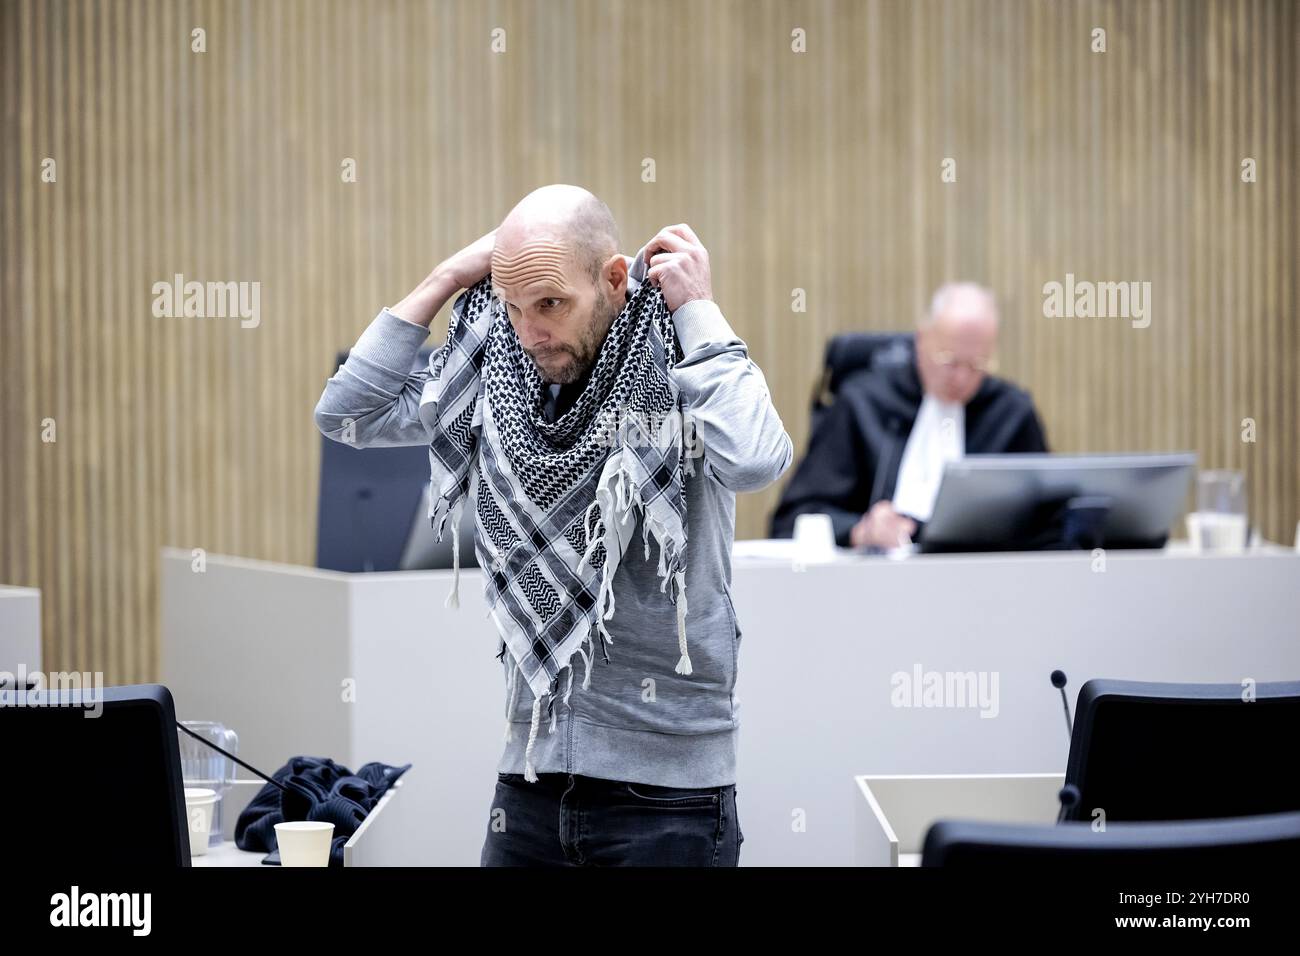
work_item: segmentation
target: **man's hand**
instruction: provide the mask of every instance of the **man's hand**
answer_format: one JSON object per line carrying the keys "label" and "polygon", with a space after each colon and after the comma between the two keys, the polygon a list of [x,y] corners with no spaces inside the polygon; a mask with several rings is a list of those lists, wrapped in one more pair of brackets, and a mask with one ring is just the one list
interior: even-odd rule
{"label": "man's hand", "polygon": [[916,530],[915,521],[895,511],[890,500],[880,500],[851,528],[850,543],[855,549],[872,546],[884,549],[893,549],[909,543]]}
{"label": "man's hand", "polygon": [[457,291],[471,286],[489,274],[495,234],[493,230],[442,262],[405,298],[389,311],[407,321],[427,327],[445,304]]}
{"label": "man's hand", "polygon": [[435,272],[441,272],[458,290],[470,287],[486,276],[490,271],[491,258],[494,246],[495,228],[436,267]]}
{"label": "man's hand", "polygon": [[669,310],[674,312],[689,301],[700,299],[712,300],[710,268],[707,251],[689,226],[684,223],[662,229],[645,247],[644,253],[648,266],[647,279],[659,287]]}

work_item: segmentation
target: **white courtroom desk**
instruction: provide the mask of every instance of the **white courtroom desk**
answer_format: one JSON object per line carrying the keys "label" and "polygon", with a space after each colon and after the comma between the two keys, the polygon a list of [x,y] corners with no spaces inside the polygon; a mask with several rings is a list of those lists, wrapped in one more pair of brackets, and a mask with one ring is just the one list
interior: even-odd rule
{"label": "white courtroom desk", "polygon": [[41,594],[40,589],[0,585],[0,671],[17,675],[21,669],[29,673],[41,670],[42,665],[41,646]]}
{"label": "white courtroom desk", "polygon": [[[406,829],[410,824],[413,810],[402,796],[406,782],[414,771],[413,767],[394,783],[381,797],[343,847],[345,867],[397,865],[402,857],[402,848],[406,841]],[[226,805],[226,813],[223,820],[223,842],[216,846],[210,846],[206,854],[191,857],[191,866],[200,868],[221,867],[259,867],[271,871],[280,870],[279,866],[261,866],[266,852],[241,850],[235,845],[234,836],[239,814],[264,786],[264,781],[254,778],[237,780],[222,798]]]}
{"label": "white courtroom desk", "polygon": [[[1060,695],[1048,682],[1053,668],[1067,671],[1070,702],[1088,677],[1228,682],[1300,679],[1300,553],[1270,548],[1234,557],[1195,556],[1176,552],[1110,552],[1100,573],[1087,553],[855,558],[795,571],[787,557],[737,557],[732,588],[742,634],[737,695],[741,728],[737,789],[745,865],[851,865],[857,775],[935,773],[1035,773],[1063,771],[1068,751]],[[420,808],[401,862],[475,865],[486,829],[503,731],[504,691],[495,633],[486,617],[477,570],[462,572],[460,611],[444,609],[450,571],[351,575],[209,555],[205,573],[192,573],[189,551],[167,549],[162,560],[162,680],[172,689],[181,719],[220,719],[240,733],[241,755],[269,773],[295,753],[329,756],[353,766],[371,760],[416,765],[404,798]],[[979,708],[894,707],[892,675],[922,672],[983,672],[989,690],[997,678],[996,715],[982,718]],[[738,550],[782,555],[782,548],[744,544]]]}
{"label": "white courtroom desk", "polygon": [[964,820],[1047,825],[1056,823],[1059,807],[1058,795],[1064,781],[1063,773],[1044,774],[1009,774],[863,775],[856,778],[855,863],[864,866],[914,867],[921,865],[925,840],[931,826],[938,820]]}

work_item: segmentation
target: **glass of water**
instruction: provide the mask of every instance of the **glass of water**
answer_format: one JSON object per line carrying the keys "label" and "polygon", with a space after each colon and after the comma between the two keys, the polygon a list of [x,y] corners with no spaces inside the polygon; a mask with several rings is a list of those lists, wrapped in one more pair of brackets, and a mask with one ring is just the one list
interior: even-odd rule
{"label": "glass of water", "polygon": [[[203,788],[215,791],[218,797],[211,822],[210,846],[219,846],[223,840],[223,797],[236,780],[236,764],[229,758],[178,730],[179,748],[184,786],[188,788]],[[186,720],[183,724],[204,739],[233,754],[238,754],[239,741],[235,731],[217,722]]]}
{"label": "glass of water", "polygon": [[1187,516],[1188,539],[1195,553],[1239,553],[1246,548],[1248,533],[1248,520],[1244,475],[1239,472],[1223,470],[1212,470],[1199,473],[1197,481],[1197,510]]}

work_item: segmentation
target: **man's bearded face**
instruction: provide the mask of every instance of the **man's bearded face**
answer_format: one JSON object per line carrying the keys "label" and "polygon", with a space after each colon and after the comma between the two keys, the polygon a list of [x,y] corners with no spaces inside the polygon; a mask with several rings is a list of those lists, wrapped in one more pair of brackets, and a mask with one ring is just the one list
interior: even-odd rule
{"label": "man's bearded face", "polygon": [[542,379],[548,383],[568,384],[580,380],[592,367],[618,310],[613,308],[604,290],[604,279],[579,262],[570,245],[553,239],[533,239],[506,250],[494,250],[492,261],[493,291],[503,303],[523,349],[533,361]]}

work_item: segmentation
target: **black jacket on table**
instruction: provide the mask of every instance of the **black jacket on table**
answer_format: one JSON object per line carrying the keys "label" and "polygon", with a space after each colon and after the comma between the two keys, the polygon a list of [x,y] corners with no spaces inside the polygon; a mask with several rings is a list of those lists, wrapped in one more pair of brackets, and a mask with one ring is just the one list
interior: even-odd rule
{"label": "black jacket on table", "polygon": [[[848,546],[851,529],[876,501],[893,498],[903,452],[924,395],[914,362],[897,366],[854,373],[844,380],[834,401],[811,436],[807,452],[787,484],[771,522],[771,537],[792,537],[796,516],[806,513],[830,514],[838,545]],[[965,454],[1047,452],[1046,436],[1029,394],[1005,380],[986,375],[976,394],[964,407]]]}

